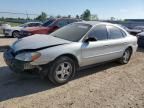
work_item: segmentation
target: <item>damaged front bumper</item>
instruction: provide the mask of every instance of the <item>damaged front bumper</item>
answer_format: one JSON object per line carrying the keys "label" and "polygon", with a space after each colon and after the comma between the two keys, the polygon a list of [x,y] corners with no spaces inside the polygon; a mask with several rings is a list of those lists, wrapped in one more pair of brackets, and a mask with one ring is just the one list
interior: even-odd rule
{"label": "damaged front bumper", "polygon": [[7,50],[4,54],[4,59],[6,63],[10,68],[11,70],[17,73],[20,73],[25,71],[26,70],[31,70],[37,68],[37,66],[34,66],[29,63],[31,62],[19,61],[21,60],[16,60],[15,57],[13,50],[11,48]]}

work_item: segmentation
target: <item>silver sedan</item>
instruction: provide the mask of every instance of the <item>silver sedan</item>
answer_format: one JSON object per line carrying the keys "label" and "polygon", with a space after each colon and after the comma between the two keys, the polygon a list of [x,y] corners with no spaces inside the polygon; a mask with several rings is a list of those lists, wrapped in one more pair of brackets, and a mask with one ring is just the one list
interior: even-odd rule
{"label": "silver sedan", "polygon": [[123,64],[127,64],[129,61],[132,55],[137,49],[137,38],[131,35],[126,31],[122,28],[116,25],[108,23],[99,22],[91,21],[86,22],[79,22],[68,25],[54,32],[49,35],[39,35],[27,37],[16,41],[4,55],[5,61],[8,65],[13,71],[18,73],[22,73],[28,70],[36,70],[44,76],[48,76],[51,81],[56,84],[63,84],[69,81],[73,77],[75,73],[78,68],[98,63],[107,62],[107,61],[116,60]]}

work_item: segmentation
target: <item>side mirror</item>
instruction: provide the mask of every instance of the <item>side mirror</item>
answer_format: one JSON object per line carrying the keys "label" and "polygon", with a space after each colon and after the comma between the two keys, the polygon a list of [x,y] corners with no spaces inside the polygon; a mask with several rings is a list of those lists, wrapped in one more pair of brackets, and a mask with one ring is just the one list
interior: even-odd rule
{"label": "side mirror", "polygon": [[96,41],[98,40],[94,37],[87,37],[89,38],[85,39],[85,42],[91,42]]}

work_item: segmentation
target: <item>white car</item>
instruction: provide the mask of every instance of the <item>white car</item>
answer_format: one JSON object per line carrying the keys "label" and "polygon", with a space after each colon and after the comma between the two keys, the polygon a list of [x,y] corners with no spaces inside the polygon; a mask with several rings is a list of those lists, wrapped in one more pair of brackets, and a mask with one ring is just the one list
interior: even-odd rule
{"label": "white car", "polygon": [[4,59],[7,64],[14,72],[18,73],[22,73],[28,70],[38,70],[39,73],[44,76],[48,76],[51,81],[56,84],[63,84],[69,81],[75,73],[77,69],[81,67],[109,61],[114,60],[118,60],[122,64],[127,64],[129,61],[132,55],[137,49],[137,38],[131,35],[126,31],[122,28],[113,24],[108,23],[88,21],[89,22],[81,22],[73,23],[61,28],[54,32],[49,35],[42,35],[38,34],[34,36],[30,36],[16,41],[4,54]]}
{"label": "white car", "polygon": [[43,24],[39,22],[29,22],[24,24],[23,24],[19,26],[13,27],[8,27],[2,30],[4,30],[4,34],[7,38],[7,36],[12,37],[19,37],[19,33],[21,29],[28,27],[33,27],[40,26]]}
{"label": "white car", "polygon": [[0,28],[1,30],[6,29],[12,27],[8,24],[0,24]]}

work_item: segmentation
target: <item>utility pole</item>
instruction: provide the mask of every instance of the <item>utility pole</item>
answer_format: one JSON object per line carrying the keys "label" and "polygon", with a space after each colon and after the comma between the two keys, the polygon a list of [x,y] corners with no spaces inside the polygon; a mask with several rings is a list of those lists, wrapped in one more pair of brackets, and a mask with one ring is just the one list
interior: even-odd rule
{"label": "utility pole", "polygon": [[28,14],[26,9],[26,11],[27,21],[29,18]]}

